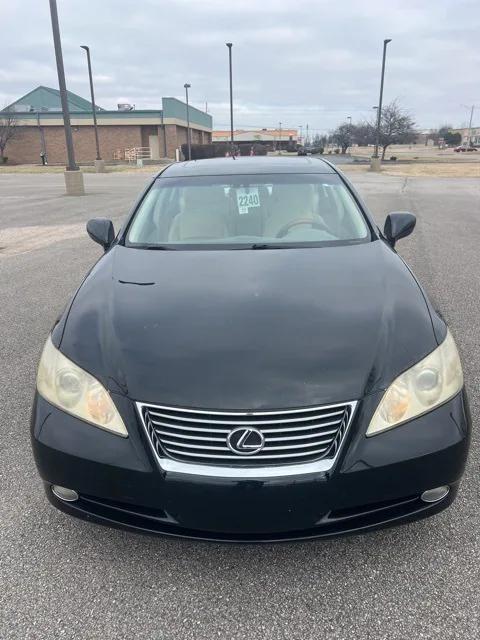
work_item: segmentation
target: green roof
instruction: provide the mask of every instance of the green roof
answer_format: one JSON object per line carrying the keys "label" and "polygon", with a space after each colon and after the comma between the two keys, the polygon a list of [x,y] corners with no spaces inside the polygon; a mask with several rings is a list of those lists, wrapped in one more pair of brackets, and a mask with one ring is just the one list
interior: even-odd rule
{"label": "green roof", "polygon": [[[164,97],[162,101],[163,114],[165,118],[176,118],[180,120],[186,120],[186,110],[187,104],[173,97]],[[190,105],[188,106],[190,122],[199,125],[212,129],[213,124],[212,121],[212,116]]]}
{"label": "green roof", "polygon": [[[62,111],[59,91],[50,87],[39,86],[2,110],[14,114],[18,119],[27,120],[33,120],[37,118],[37,113],[41,114],[42,121],[55,119],[62,116]],[[162,102],[162,109],[155,109],[124,111],[105,110],[95,105],[101,119],[134,119],[144,116],[150,116],[154,118],[176,119],[185,122],[187,106],[184,102],[172,97],[163,97]],[[67,90],[69,111],[74,119],[90,119],[92,115],[92,103]],[[192,124],[202,126],[208,129],[213,129],[212,116],[196,108],[189,105],[189,119]]]}
{"label": "green roof", "polygon": [[[31,111],[35,112],[42,111],[61,111],[61,103],[59,90],[43,86],[39,86],[3,109],[7,111],[26,112]],[[67,90],[68,104],[70,112],[92,111],[92,103],[77,95]],[[97,106],[97,110],[101,109]]]}

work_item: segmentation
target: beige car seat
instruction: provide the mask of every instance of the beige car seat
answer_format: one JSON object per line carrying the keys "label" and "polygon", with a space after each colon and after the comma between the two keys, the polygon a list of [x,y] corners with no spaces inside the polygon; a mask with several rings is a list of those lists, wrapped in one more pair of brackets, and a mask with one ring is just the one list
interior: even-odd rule
{"label": "beige car seat", "polygon": [[182,199],[181,212],[173,219],[168,236],[169,241],[176,242],[198,240],[218,239],[228,237],[229,233],[228,225],[229,203],[225,195],[223,187],[189,187],[184,190]]}
{"label": "beige car seat", "polygon": [[321,221],[315,209],[317,209],[313,185],[309,184],[275,184],[273,188],[271,199],[269,215],[265,223],[265,230],[264,235],[267,237],[276,237],[281,229],[290,223],[302,219],[316,221]]}

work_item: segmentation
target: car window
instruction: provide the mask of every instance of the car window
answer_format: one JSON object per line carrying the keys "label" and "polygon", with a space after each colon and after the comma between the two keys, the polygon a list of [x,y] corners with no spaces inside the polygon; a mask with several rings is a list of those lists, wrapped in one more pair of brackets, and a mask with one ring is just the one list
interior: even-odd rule
{"label": "car window", "polygon": [[362,213],[347,187],[338,176],[326,174],[194,177],[190,178],[158,178],[141,203],[128,229],[125,243],[130,246],[185,248],[247,247],[253,245],[295,246],[368,241],[370,237],[367,224]]}

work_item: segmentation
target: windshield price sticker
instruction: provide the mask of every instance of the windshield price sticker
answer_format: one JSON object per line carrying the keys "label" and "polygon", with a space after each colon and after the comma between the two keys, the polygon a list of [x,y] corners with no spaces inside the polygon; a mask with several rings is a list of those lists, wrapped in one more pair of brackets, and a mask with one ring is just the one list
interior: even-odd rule
{"label": "windshield price sticker", "polygon": [[239,214],[248,214],[250,208],[259,207],[260,205],[260,200],[258,192],[258,188],[253,187],[248,189],[244,189],[246,188],[237,189],[237,202],[238,210]]}

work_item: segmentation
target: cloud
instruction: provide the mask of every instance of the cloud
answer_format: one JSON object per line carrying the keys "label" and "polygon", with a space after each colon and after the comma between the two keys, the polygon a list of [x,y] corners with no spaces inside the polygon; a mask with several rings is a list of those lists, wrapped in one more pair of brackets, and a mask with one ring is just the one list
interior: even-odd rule
{"label": "cloud", "polygon": [[[448,121],[458,125],[466,120],[463,105],[480,101],[478,84],[480,15],[479,0],[362,0],[249,0],[121,0],[58,0],[58,5],[68,89],[87,97],[89,93],[85,55],[78,45],[87,44],[91,47],[97,103],[106,108],[116,108],[117,102],[129,101],[141,108],[159,108],[162,95],[183,98],[183,83],[191,82],[190,97],[194,105],[203,108],[207,100],[217,128],[229,125],[227,40],[233,42],[235,119],[237,127],[276,126],[280,120],[286,128],[309,124],[312,130],[327,131],[350,115],[354,120],[368,115],[377,103],[383,38],[390,37],[385,84],[385,101],[396,98],[410,111],[421,128]],[[11,102],[39,84],[58,87],[47,2],[25,0],[2,7],[2,37],[0,44],[0,104]]]}

